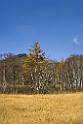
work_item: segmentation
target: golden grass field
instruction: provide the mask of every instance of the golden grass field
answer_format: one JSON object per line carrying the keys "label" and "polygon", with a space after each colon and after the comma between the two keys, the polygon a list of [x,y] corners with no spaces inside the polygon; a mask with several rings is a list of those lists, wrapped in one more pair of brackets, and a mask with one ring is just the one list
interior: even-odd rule
{"label": "golden grass field", "polygon": [[6,95],[1,94],[0,97],[0,124],[83,124],[83,94],[82,92],[80,93],[65,94],[47,95]]}

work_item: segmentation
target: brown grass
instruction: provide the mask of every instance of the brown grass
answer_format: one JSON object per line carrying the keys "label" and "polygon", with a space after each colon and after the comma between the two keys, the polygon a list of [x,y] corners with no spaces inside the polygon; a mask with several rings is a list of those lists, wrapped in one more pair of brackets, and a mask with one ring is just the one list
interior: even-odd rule
{"label": "brown grass", "polygon": [[0,95],[0,124],[83,124],[83,93],[74,93],[72,94],[68,94],[50,95]]}

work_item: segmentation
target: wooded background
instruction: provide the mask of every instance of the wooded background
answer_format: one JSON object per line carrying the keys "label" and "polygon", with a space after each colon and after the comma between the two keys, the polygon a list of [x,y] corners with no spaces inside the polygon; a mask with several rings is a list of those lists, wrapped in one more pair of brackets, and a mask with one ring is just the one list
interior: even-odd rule
{"label": "wooded background", "polygon": [[59,61],[54,61],[47,58],[46,58],[45,54],[41,48],[38,42],[36,42],[32,45],[34,46],[30,49],[28,50],[30,51],[29,54],[24,54],[26,53],[15,55],[10,53],[6,53],[0,54],[0,93],[25,93],[29,94],[36,93],[49,93],[60,92],[67,91],[65,92],[72,91],[82,91],[83,89],[83,55],[72,55],[67,58],[67,59],[57,62]]}

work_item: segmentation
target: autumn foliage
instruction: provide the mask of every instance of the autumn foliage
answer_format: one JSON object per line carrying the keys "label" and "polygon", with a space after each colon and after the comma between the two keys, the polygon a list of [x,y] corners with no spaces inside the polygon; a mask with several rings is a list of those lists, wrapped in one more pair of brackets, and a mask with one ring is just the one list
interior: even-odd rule
{"label": "autumn foliage", "polygon": [[38,42],[35,42],[32,48],[30,49],[28,54],[21,54],[15,55],[10,53],[0,54],[0,92],[7,93],[47,93],[53,92],[72,91],[83,90],[83,55],[72,55],[65,60],[59,61],[55,61],[48,59],[45,55]]}

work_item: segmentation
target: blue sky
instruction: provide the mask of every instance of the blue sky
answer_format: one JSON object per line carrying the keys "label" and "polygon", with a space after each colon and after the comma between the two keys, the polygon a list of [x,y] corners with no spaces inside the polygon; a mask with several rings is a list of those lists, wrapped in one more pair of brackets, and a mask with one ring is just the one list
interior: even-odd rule
{"label": "blue sky", "polygon": [[46,53],[47,57],[51,58],[52,59],[58,59],[58,60],[66,58],[70,55],[73,54],[83,54],[83,0],[0,0],[0,53],[7,52],[16,53],[14,54],[23,53],[28,53],[28,49],[31,48],[32,44],[36,41],[39,41],[42,48]]}

